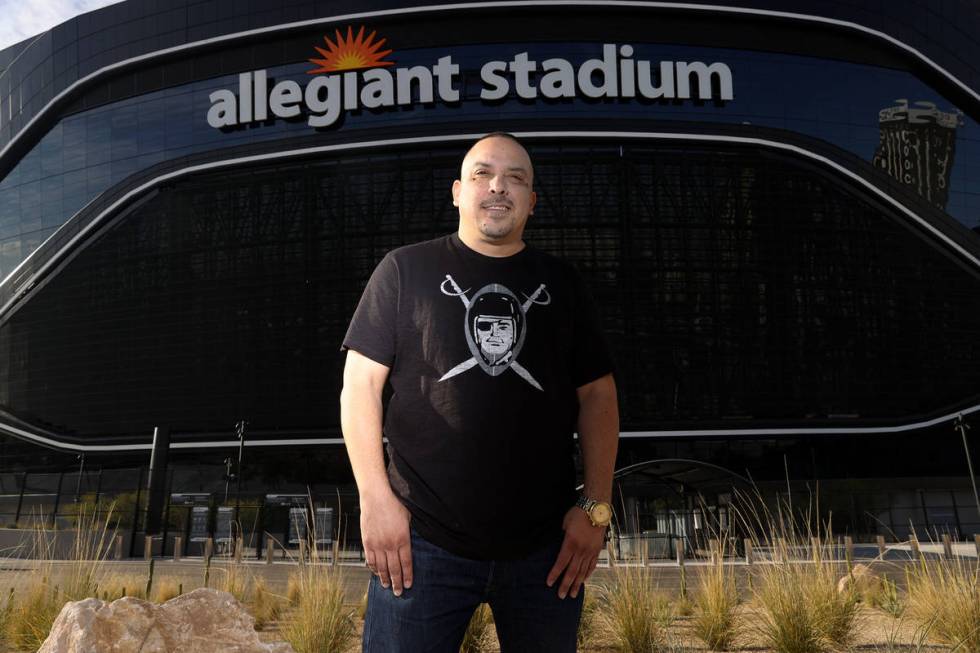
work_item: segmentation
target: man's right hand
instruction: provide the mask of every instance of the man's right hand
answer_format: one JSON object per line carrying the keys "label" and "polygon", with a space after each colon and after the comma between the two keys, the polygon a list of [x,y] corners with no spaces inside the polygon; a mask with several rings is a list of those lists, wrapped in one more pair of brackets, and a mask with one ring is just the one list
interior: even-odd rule
{"label": "man's right hand", "polygon": [[392,587],[395,596],[401,596],[403,588],[410,588],[412,584],[412,563],[410,533],[410,513],[390,490],[376,497],[362,497],[360,521],[363,545],[367,566],[378,576],[383,587]]}

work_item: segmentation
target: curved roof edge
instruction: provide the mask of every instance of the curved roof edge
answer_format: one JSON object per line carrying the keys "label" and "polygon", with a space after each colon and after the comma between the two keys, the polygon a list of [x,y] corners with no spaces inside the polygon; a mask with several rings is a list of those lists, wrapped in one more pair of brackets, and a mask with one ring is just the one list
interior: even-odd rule
{"label": "curved roof edge", "polygon": [[[980,71],[966,62],[980,59],[980,46],[975,39],[970,42],[979,56],[971,57],[967,51],[958,51],[936,60],[902,35],[895,36],[882,25],[868,26],[867,18],[876,16],[870,8],[851,17],[830,16],[825,3],[813,2],[812,13],[783,11],[781,2],[769,0],[743,1],[737,4],[721,5],[704,2],[663,2],[651,0],[469,0],[444,4],[413,4],[290,21],[224,33],[208,38],[184,41],[174,45],[115,60],[86,74],[80,65],[77,79],[60,89],[51,89],[44,106],[30,114],[31,102],[4,124],[0,119],[0,165],[10,165],[4,159],[15,155],[21,144],[51,112],[63,106],[76,92],[108,75],[155,58],[273,32],[343,21],[472,9],[544,7],[610,7],[682,11],[698,11],[804,22],[847,30],[879,41],[914,59],[970,98],[980,109]],[[79,27],[90,15],[118,11],[127,16],[123,8],[134,7],[143,0],[128,0],[72,19],[38,36],[16,56],[17,62],[32,58],[23,56],[47,35],[52,43],[58,30],[77,22]],[[10,68],[0,71],[0,97],[12,98],[11,70],[18,66],[14,61]],[[945,33],[940,31],[929,41],[942,51]],[[946,69],[956,61],[965,67],[961,73]],[[980,28],[980,8],[974,7],[972,13]],[[893,11],[878,17],[882,20],[890,19]],[[389,1],[368,3],[382,5],[396,4]],[[950,29],[959,29],[954,21],[949,20]],[[908,0],[909,8],[923,9]],[[908,34],[922,33],[920,26]],[[185,33],[189,29],[185,15]],[[174,3],[178,11],[182,5]]]}

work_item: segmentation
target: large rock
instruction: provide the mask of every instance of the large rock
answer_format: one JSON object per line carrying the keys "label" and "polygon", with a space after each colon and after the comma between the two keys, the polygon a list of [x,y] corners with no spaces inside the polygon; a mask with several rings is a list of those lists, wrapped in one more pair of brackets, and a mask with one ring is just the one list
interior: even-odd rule
{"label": "large rock", "polygon": [[838,582],[838,593],[842,593],[849,590],[853,591],[862,597],[867,597],[876,594],[881,586],[882,578],[868,566],[860,563],[853,566],[851,573],[844,575]]}
{"label": "large rock", "polygon": [[109,603],[93,598],[66,604],[55,621],[51,632],[37,653],[295,653],[287,643],[266,644],[260,641],[254,629],[254,620],[230,593],[201,588],[158,605],[139,599],[127,597]]}

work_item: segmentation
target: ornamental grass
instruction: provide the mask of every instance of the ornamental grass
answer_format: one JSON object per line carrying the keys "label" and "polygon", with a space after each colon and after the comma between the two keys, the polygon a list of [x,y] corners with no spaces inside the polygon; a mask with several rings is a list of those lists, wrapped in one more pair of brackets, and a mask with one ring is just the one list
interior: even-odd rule
{"label": "ornamental grass", "polygon": [[923,558],[908,570],[908,616],[920,627],[926,629],[930,638],[948,646],[951,650],[973,653],[980,652],[980,586],[978,582],[979,562],[975,559],[942,556],[936,559]]}
{"label": "ornamental grass", "polygon": [[658,586],[650,570],[642,567],[619,565],[613,568],[612,579],[608,585],[599,588],[599,619],[605,629],[614,639],[618,649],[626,653],[659,653],[674,650],[669,632],[674,616],[669,599]]}
{"label": "ornamental grass", "polygon": [[754,566],[751,583],[755,617],[749,625],[763,645],[780,653],[827,653],[849,649],[857,634],[861,617],[861,606],[857,592],[848,583],[838,592],[838,581],[850,572],[846,563],[837,561],[829,524],[820,524],[808,510],[796,515],[790,505],[777,505],[775,515],[760,501],[739,497],[736,518],[742,522],[744,532],[752,534],[753,549],[762,556],[768,553],[770,560]]}
{"label": "ornamental grass", "polygon": [[739,595],[737,589],[733,566],[720,563],[711,565],[701,573],[695,602],[697,607],[692,620],[692,629],[696,636],[710,649],[720,651],[730,650],[738,638],[740,627],[738,620]]}

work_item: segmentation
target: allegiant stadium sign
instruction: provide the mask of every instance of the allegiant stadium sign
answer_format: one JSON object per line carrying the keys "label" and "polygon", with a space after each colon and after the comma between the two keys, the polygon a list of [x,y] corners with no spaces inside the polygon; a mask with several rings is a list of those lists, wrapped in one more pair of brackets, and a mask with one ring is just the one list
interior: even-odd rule
{"label": "allegiant stadium sign", "polygon": [[[334,125],[345,111],[388,108],[416,104],[459,103],[461,94],[459,89],[460,67],[451,56],[440,57],[434,65],[391,68],[395,63],[384,59],[393,51],[381,49],[386,39],[375,41],[375,31],[365,38],[363,26],[356,35],[349,26],[346,37],[337,30],[336,41],[324,36],[327,48],[315,47],[322,57],[308,60],[318,66],[307,73],[314,76],[303,86],[291,79],[271,83],[266,69],[239,74],[238,92],[225,88],[209,94],[208,125],[221,129],[277,118],[296,119],[305,116],[310,127],[322,128]],[[650,61],[635,59],[632,45],[603,44],[601,57],[588,59],[577,65],[563,58],[551,58],[538,62],[526,52],[517,53],[510,61],[494,60],[482,64],[480,100],[501,102],[513,92],[523,100],[576,98],[631,98],[679,100],[726,101],[734,99],[731,69],[721,62]]]}

